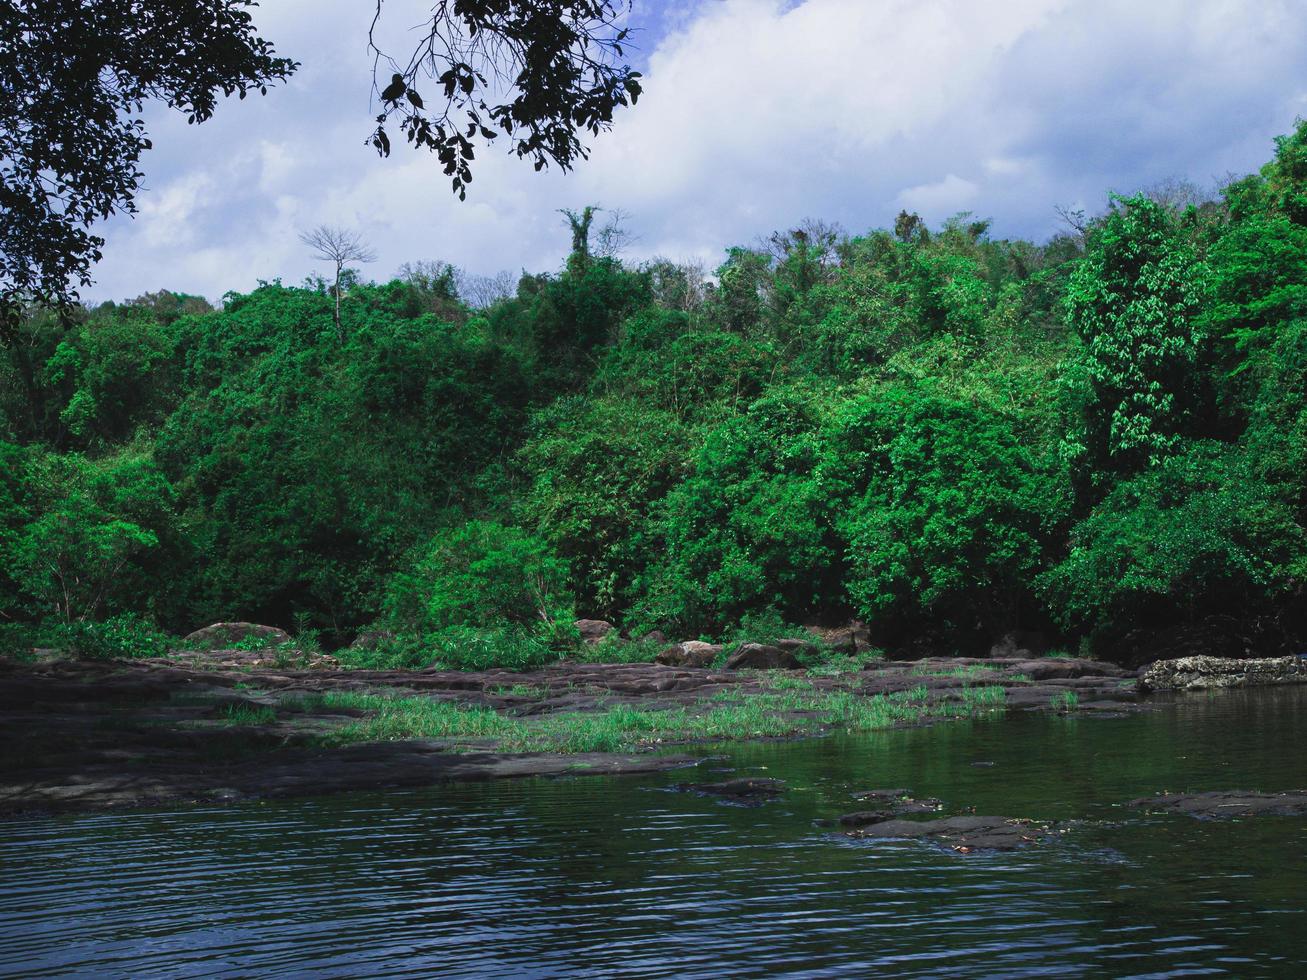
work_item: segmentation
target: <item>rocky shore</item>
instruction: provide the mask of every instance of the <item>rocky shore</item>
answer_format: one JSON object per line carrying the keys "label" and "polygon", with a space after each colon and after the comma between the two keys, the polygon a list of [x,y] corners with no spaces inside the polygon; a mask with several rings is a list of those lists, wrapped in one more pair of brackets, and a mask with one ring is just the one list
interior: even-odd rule
{"label": "rocky shore", "polygon": [[805,717],[823,697],[853,704],[903,704],[907,698],[920,707],[910,724],[960,716],[977,691],[999,692],[998,707],[1035,710],[1123,711],[1141,709],[1132,673],[1107,663],[1069,658],[946,658],[868,663],[862,670],[828,676],[800,670],[561,662],[535,671],[344,671],[325,664],[306,669],[271,668],[259,652],[222,649],[184,652],[161,660],[101,662],[59,660],[28,664],[0,661],[0,813],[142,805],[170,801],[221,801],[512,776],[644,772],[690,764],[693,760],[674,751],[676,732],[625,752],[507,751],[492,737],[410,738],[386,734],[364,744],[330,744],[330,735],[369,715],[350,700],[394,697],[408,704],[453,707],[525,727],[565,718],[579,724],[622,708],[686,718],[741,702],[795,717],[795,733],[816,734],[822,727]]}

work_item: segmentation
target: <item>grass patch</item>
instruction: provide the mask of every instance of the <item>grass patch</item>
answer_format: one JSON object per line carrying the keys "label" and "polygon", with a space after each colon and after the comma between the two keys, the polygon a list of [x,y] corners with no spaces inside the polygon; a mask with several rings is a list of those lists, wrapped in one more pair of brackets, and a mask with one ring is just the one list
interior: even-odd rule
{"label": "grass patch", "polygon": [[807,672],[810,676],[821,677],[834,677],[862,672],[869,664],[884,661],[884,652],[879,650],[869,650],[851,655],[831,654],[818,661],[807,666]]}
{"label": "grass patch", "polygon": [[623,639],[614,631],[595,644],[581,644],[573,657],[577,660],[586,663],[622,664],[637,663],[653,663],[656,655],[672,644],[665,641],[631,640]]}
{"label": "grass patch", "polygon": [[958,717],[1002,707],[1006,694],[1000,686],[963,688],[961,700],[929,705],[929,691],[924,683],[899,692],[866,697],[847,690],[821,691],[802,678],[776,677],[768,691],[746,693],[725,689],[691,706],[664,708],[617,705],[594,711],[576,711],[523,719],[499,713],[489,708],[411,696],[330,692],[301,699],[296,706],[303,710],[365,712],[366,716],[318,737],[319,745],[341,745],[359,742],[424,738],[494,740],[503,751],[574,753],[630,751],[663,743],[809,734],[833,729],[854,732],[875,731],[923,720],[930,716]]}
{"label": "grass patch", "polygon": [[1066,690],[1053,695],[1050,699],[1050,705],[1054,710],[1065,711],[1071,711],[1076,709],[1079,704],[1079,698],[1077,693],[1073,690]]}
{"label": "grass patch", "polygon": [[962,703],[974,710],[985,710],[1003,707],[1006,702],[1006,690],[1001,685],[987,685],[976,687],[963,687],[960,692]]}
{"label": "grass patch", "polygon": [[503,684],[488,690],[496,695],[524,698],[541,699],[549,695],[549,687],[542,685],[531,685],[519,683],[509,686]]}
{"label": "grass patch", "polygon": [[368,717],[347,724],[320,737],[321,744],[338,745],[359,742],[431,738],[504,738],[521,737],[525,727],[521,721],[498,713],[487,707],[457,704],[428,698],[361,694],[354,692],[328,692],[303,701],[304,710],[348,710],[369,712]]}
{"label": "grass patch", "polygon": [[945,677],[954,677],[968,679],[974,679],[983,674],[992,672],[992,668],[978,664],[962,667],[943,669],[934,669],[926,665],[916,665],[910,673],[914,676]]}
{"label": "grass patch", "polygon": [[262,705],[240,704],[228,704],[222,708],[219,714],[223,723],[234,727],[243,726],[261,726],[275,723],[277,719],[276,711],[271,707]]}

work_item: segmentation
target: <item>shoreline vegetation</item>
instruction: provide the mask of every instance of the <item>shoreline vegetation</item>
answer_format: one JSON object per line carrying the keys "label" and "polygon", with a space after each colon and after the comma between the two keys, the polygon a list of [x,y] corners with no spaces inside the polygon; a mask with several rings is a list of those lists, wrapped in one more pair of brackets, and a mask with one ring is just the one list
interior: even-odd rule
{"label": "shoreline vegetation", "polygon": [[382,671],[264,666],[259,651],[221,650],[134,661],[77,661],[56,657],[25,663],[0,660],[0,731],[8,750],[0,775],[0,814],[141,805],[171,801],[223,801],[506,776],[642,772],[695,764],[679,747],[740,739],[808,737],[994,716],[1010,709],[1123,711],[1139,709],[1134,673],[1112,665],[1075,658],[930,659],[913,662],[867,660],[854,670],[830,670],[828,662],[793,670],[722,669],[565,661],[531,671]]}

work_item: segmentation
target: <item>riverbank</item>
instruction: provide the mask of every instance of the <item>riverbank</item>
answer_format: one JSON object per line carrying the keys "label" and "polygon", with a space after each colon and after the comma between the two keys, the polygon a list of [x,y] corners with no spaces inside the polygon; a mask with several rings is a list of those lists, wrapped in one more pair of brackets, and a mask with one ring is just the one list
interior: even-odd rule
{"label": "riverbank", "polygon": [[561,663],[530,672],[284,670],[250,666],[248,657],[226,652],[206,662],[191,655],[174,660],[95,662],[60,660],[34,664],[0,663],[0,743],[7,747],[0,768],[0,815],[32,811],[142,806],[174,801],[212,802],[322,794],[358,789],[531,775],[574,775],[646,772],[694,764],[674,746],[703,741],[806,736],[930,723],[1001,710],[1120,711],[1140,708],[1133,673],[1106,663],[1070,658],[945,658],[869,664],[866,669],[833,674],[795,670],[722,670],[643,664]]}

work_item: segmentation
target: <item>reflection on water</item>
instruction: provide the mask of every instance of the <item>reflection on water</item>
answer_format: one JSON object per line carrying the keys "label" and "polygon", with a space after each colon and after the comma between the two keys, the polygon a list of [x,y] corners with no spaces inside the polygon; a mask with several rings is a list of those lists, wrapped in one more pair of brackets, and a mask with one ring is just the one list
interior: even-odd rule
{"label": "reflection on water", "polygon": [[[1022,715],[875,735],[715,748],[703,768],[778,776],[790,782],[785,798],[749,809],[666,789],[686,775],[507,782],[207,809],[51,818],[0,824],[0,974],[18,976],[647,977],[847,976],[1016,977],[1307,976],[1307,821],[1279,817],[1229,824],[1140,815],[1118,804],[1161,790],[1306,788],[1307,691],[1300,689],[1188,698],[1158,712],[1116,719]],[[848,841],[813,823],[857,808],[852,791],[899,785],[979,812],[1085,821],[1057,843],[1012,854],[957,856],[917,842]]]}

